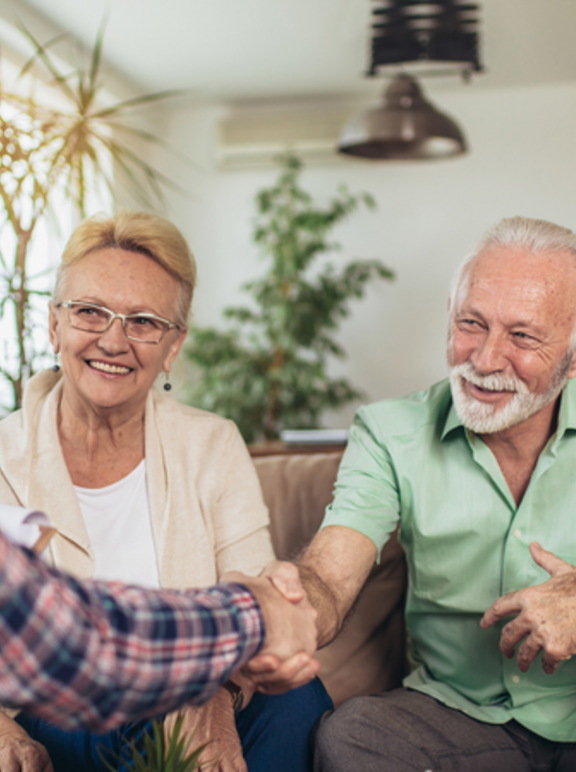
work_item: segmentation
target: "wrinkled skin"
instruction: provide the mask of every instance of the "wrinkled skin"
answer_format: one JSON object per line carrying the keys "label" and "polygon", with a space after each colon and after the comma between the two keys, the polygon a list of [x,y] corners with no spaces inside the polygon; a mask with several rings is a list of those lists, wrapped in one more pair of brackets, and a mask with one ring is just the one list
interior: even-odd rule
{"label": "wrinkled skin", "polygon": [[[222,577],[222,581],[233,581],[243,584],[255,595],[265,620],[266,636],[262,649],[241,671],[252,689],[268,694],[279,694],[306,684],[316,676],[320,668],[318,661],[314,659],[317,636],[316,622],[317,612],[310,603],[300,582],[298,570],[292,563],[275,561],[257,578],[247,577],[238,572],[228,572]],[[282,579],[276,583],[271,576],[273,571],[280,572]]]}
{"label": "wrinkled skin", "polygon": [[0,772],[53,772],[53,767],[47,752],[43,746],[29,737],[25,730],[2,713],[0,713]]}
{"label": "wrinkled skin", "polygon": [[545,673],[553,674],[561,662],[569,659],[576,654],[576,568],[542,548],[536,541],[530,545],[530,551],[535,562],[547,571],[551,578],[542,584],[501,596],[485,613],[480,625],[486,629],[505,617],[516,617],[504,626],[500,640],[500,650],[511,660],[519,643],[516,661],[520,670],[525,673],[538,655],[542,651],[542,666]]}

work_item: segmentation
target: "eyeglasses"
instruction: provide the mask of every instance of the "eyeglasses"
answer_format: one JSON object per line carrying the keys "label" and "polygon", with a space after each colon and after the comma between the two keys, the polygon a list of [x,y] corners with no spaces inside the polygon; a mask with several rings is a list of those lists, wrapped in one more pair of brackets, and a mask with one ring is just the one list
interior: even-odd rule
{"label": "eyeglasses", "polygon": [[171,321],[151,313],[136,313],[126,315],[114,312],[103,306],[87,302],[67,300],[56,305],[67,309],[68,322],[72,328],[93,333],[102,333],[108,330],[116,318],[120,319],[124,333],[129,340],[144,343],[159,344],[168,331],[175,328],[180,329],[179,325]]}

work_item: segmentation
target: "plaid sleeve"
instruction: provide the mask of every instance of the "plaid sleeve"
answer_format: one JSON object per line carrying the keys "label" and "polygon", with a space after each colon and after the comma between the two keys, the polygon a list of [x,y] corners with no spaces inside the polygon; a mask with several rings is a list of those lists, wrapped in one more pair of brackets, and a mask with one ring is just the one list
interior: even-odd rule
{"label": "plaid sleeve", "polygon": [[208,700],[233,671],[257,653],[264,640],[264,621],[254,596],[240,584],[223,584],[206,590],[150,591],[117,583],[80,582],[46,565],[26,551],[14,546],[0,531],[0,704],[27,709],[67,729],[82,726],[103,730],[137,718],[171,710],[186,702],[198,704]]}

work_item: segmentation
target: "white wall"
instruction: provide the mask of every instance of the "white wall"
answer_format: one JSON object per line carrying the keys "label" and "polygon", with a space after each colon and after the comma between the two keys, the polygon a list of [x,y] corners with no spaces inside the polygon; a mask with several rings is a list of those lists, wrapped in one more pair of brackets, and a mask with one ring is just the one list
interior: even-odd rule
{"label": "white wall", "polygon": [[[356,214],[333,235],[344,245],[337,262],[354,257],[379,257],[397,272],[396,282],[374,284],[365,300],[354,304],[351,317],[342,326],[339,338],[349,354],[347,361],[334,363],[333,373],[345,373],[373,400],[418,390],[445,376],[445,314],[448,283],[456,265],[479,235],[500,217],[518,214],[548,219],[576,229],[576,84],[519,88],[514,90],[485,90],[475,84],[434,94],[426,83],[427,92],[437,106],[457,119],[466,132],[472,150],[468,156],[446,161],[405,163],[352,162],[306,168],[302,183],[318,200],[326,200],[340,183],[346,183],[352,191],[366,190],[376,198],[379,212]],[[224,108],[214,107],[178,108],[165,115],[167,138],[204,168],[201,172],[173,162],[169,172],[196,194],[190,201],[172,195],[169,215],[187,236],[199,263],[199,285],[194,307],[197,324],[220,325],[222,307],[240,302],[239,284],[263,270],[250,236],[256,190],[271,184],[277,174],[273,169],[219,172],[212,164],[216,121]],[[328,426],[348,425],[353,411],[353,407],[326,419]]]}

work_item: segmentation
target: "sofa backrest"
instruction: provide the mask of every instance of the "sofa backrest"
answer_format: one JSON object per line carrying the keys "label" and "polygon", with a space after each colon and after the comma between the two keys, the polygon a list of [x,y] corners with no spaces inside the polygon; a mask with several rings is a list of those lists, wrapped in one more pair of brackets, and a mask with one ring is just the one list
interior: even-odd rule
{"label": "sofa backrest", "polygon": [[[319,652],[322,678],[335,703],[339,704],[348,697],[391,689],[399,686],[406,671],[406,643],[403,613],[406,577],[405,560],[395,534],[383,550],[381,561],[373,570],[341,634],[328,646]],[[287,454],[253,457],[270,514],[272,542],[278,559],[293,559],[314,536],[322,520],[325,509],[332,499],[334,485],[342,452]]]}

